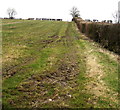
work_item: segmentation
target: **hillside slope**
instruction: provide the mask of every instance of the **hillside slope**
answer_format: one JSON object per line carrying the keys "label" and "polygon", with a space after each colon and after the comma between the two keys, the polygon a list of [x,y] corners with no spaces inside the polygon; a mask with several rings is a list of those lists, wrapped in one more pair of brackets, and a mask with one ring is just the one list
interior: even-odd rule
{"label": "hillside slope", "polygon": [[8,21],[3,23],[3,108],[39,108],[101,108],[118,108],[118,72],[118,65],[119,67],[118,58],[119,56],[106,50],[102,48],[97,44],[90,40],[79,32],[74,22],[67,22],[45,21],[26,21],[16,21],[12,22]]}

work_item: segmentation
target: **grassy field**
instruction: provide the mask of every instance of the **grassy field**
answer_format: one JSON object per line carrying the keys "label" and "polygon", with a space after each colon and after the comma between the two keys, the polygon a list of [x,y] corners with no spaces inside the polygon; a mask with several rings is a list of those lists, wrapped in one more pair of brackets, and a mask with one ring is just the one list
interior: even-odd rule
{"label": "grassy field", "polygon": [[118,101],[118,68],[119,64],[117,59],[119,56],[102,48],[97,44],[90,40],[85,36],[78,32],[77,28],[74,22],[52,21],[16,20],[3,20],[3,28],[2,32],[3,36],[2,40],[3,52],[3,61],[2,88],[2,97],[3,108],[7,109],[10,108],[119,108]]}

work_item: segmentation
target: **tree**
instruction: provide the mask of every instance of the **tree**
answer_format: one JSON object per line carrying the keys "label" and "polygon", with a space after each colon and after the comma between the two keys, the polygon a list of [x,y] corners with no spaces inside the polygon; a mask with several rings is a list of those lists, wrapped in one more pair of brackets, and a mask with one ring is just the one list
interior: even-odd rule
{"label": "tree", "polygon": [[73,7],[70,12],[70,16],[71,14],[73,18],[75,17],[79,17],[80,16],[79,11],[76,7]]}
{"label": "tree", "polygon": [[15,9],[13,8],[8,8],[7,11],[8,14],[10,19],[14,19],[14,15],[18,14],[17,13]]}
{"label": "tree", "polygon": [[115,11],[112,15],[114,19],[115,23],[118,23],[118,11]]}

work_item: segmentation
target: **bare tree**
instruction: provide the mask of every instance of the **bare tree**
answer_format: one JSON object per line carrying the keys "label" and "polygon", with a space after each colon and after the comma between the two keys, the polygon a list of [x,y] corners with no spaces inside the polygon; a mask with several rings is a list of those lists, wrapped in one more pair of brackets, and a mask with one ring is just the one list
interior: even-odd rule
{"label": "bare tree", "polygon": [[10,19],[13,19],[14,17],[17,13],[15,9],[13,8],[8,8],[7,11],[8,14]]}
{"label": "bare tree", "polygon": [[73,19],[75,17],[79,17],[81,15],[79,13],[81,12],[75,7],[73,7],[70,11],[70,15],[72,15]]}
{"label": "bare tree", "polygon": [[118,23],[118,11],[115,11],[112,15],[114,19],[115,23]]}

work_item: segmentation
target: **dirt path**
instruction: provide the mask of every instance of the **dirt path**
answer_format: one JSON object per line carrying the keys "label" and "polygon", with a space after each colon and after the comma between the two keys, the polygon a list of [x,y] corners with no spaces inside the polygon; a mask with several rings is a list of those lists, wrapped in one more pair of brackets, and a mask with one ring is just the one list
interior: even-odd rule
{"label": "dirt path", "polygon": [[[87,66],[86,76],[89,80],[86,84],[86,85],[85,89],[86,87],[87,93],[93,94],[92,95],[92,97],[88,99],[88,102],[92,104],[94,108],[95,107],[100,107],[101,105],[97,102],[101,100],[106,101],[106,99],[103,98],[106,98],[109,103],[108,102],[107,107],[110,108],[108,107],[112,108],[116,108],[116,107],[113,103],[113,102],[117,104],[118,106],[118,92],[113,91],[108,87],[103,79],[105,77],[105,73],[102,65],[100,65],[98,61],[100,61],[100,59],[92,53],[96,52],[94,51],[102,52],[110,57],[112,60],[117,61],[118,61],[118,55],[115,54],[99,47],[95,43],[86,38],[86,36],[82,35],[83,38],[81,39],[86,39],[82,41],[84,42],[87,39],[88,44],[89,43],[91,43],[92,46],[88,45],[85,45],[86,49],[85,53],[86,57],[86,68]],[[109,102],[108,100],[108,99],[112,101]],[[94,46],[94,48],[91,47]]]}
{"label": "dirt path", "polygon": [[[70,57],[66,54],[63,59],[62,59],[55,65],[59,65],[58,66],[55,71],[51,72],[52,71],[46,71],[41,75],[38,76],[34,75],[27,81],[26,80],[24,85],[24,82],[19,89],[19,91],[28,93],[26,94],[28,100],[29,98],[29,104],[33,107],[46,107],[44,106],[49,105],[50,107],[51,103],[53,107],[70,107],[68,101],[72,96],[70,92],[70,90],[77,84],[74,81],[76,76],[78,73],[76,61],[74,59],[74,63],[73,61],[71,61]],[[34,96],[34,92],[32,91],[35,91],[37,95]],[[73,57],[74,56],[69,54],[69,56]],[[25,100],[24,96],[23,99],[21,100]],[[67,61],[69,62],[66,62]],[[30,94],[32,95],[29,95]]]}
{"label": "dirt path", "polygon": [[[90,50],[86,53],[88,53],[87,57],[86,61],[87,59],[87,68],[88,66],[87,71],[87,77],[91,79],[90,83],[89,81],[88,84],[87,83],[86,88],[90,93],[94,95],[95,101],[92,100],[92,102],[95,106],[97,102],[96,103],[96,99],[99,99],[97,98],[101,96],[106,97],[110,97],[108,98],[114,102],[115,100],[116,104],[118,100],[116,99],[118,94],[115,93],[108,88],[105,83],[102,79],[104,76],[105,75],[101,65],[99,65],[98,61],[97,63],[97,58],[93,55],[91,55],[91,53],[92,49],[90,52]],[[112,95],[110,94],[107,93],[112,93]],[[110,106],[112,106],[111,104]]]}
{"label": "dirt path", "polygon": [[[66,32],[66,36],[63,37],[62,36],[60,41],[55,43],[60,43],[65,46],[63,47],[66,48],[67,48],[66,51],[58,61],[54,64],[53,64],[51,69],[49,70],[45,70],[43,73],[35,75],[35,74],[33,75],[28,79],[21,83],[21,85],[16,89],[23,95],[19,97],[17,101],[12,100],[10,101],[13,106],[19,105],[17,104],[20,102],[22,103],[18,106],[16,107],[30,107],[28,106],[35,107],[44,107],[48,106],[57,107],[68,107],[72,106],[69,103],[70,99],[73,98],[72,93],[71,93],[73,90],[75,86],[77,86],[76,80],[79,73],[78,61],[76,60],[78,59],[76,53],[77,53],[75,44],[73,43],[74,39],[67,33],[69,30],[69,28],[67,28]],[[24,105],[24,102],[28,102],[28,104]]]}

